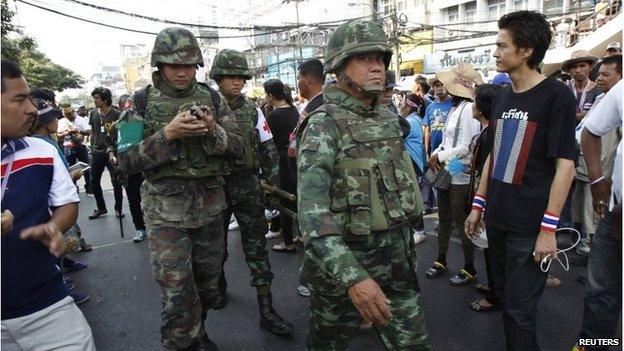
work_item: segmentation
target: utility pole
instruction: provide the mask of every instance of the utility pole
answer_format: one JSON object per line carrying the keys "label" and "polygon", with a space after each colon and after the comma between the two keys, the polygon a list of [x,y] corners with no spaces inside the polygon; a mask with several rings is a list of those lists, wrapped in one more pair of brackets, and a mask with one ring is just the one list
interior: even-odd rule
{"label": "utility pole", "polygon": [[401,61],[400,57],[399,36],[399,18],[398,9],[397,5],[396,0],[393,0],[393,15],[391,16],[392,26],[392,39],[394,42],[394,52],[396,68],[395,66],[395,78],[398,83],[401,76],[400,73],[400,65]]}
{"label": "utility pole", "polygon": [[370,0],[369,7],[370,5],[371,11],[371,19],[374,23],[377,19],[377,0]]}

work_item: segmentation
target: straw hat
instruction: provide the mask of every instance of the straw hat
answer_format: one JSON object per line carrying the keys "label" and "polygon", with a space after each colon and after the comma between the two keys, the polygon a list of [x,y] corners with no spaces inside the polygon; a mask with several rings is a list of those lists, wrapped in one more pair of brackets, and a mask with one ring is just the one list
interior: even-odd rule
{"label": "straw hat", "polygon": [[571,58],[563,62],[562,67],[562,71],[566,72],[569,71],[571,65],[580,62],[589,62],[591,66],[598,61],[598,57],[592,55],[589,51],[585,50],[577,50],[571,53]]}
{"label": "straw hat", "polygon": [[448,92],[453,95],[467,98],[473,100],[474,98],[474,89],[476,85],[483,83],[481,76],[477,71],[476,72],[471,64],[461,63],[459,65],[455,66],[448,71],[444,71],[438,72],[437,77],[444,85]]}
{"label": "straw hat", "polygon": [[435,77],[430,78],[427,80],[427,84],[431,87],[433,87],[434,83],[440,81],[437,76],[433,76]]}

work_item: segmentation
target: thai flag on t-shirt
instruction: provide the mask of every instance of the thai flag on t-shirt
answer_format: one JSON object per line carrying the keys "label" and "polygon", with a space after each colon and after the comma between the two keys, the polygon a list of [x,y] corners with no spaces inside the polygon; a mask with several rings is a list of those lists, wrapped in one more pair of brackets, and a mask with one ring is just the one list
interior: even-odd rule
{"label": "thai flag on t-shirt", "polygon": [[495,125],[495,134],[493,148],[493,166],[490,171],[492,178],[496,179],[505,183],[517,185],[521,184],[527,163],[537,125],[536,122],[518,119],[499,119],[493,121]]}

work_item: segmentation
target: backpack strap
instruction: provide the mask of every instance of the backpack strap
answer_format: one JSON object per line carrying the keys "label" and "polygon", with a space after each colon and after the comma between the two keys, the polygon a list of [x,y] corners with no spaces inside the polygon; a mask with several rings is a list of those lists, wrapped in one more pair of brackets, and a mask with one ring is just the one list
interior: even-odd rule
{"label": "backpack strap", "polygon": [[217,114],[220,108],[221,97],[219,93],[214,89],[204,82],[198,82],[198,84],[209,90],[214,108],[215,108],[215,111]]}
{"label": "backpack strap", "polygon": [[149,89],[151,85],[148,85],[136,91],[134,95],[134,103],[138,114],[144,118],[147,114],[147,100],[149,92]]}

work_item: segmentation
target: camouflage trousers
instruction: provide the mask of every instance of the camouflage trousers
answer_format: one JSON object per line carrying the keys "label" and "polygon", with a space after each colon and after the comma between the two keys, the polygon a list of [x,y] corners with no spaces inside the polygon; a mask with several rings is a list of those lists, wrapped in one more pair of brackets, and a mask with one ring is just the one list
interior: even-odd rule
{"label": "camouflage trousers", "polygon": [[[359,249],[351,246],[352,252],[371,277],[379,283],[383,292],[391,302],[390,306],[393,318],[386,327],[376,326],[376,330],[387,350],[430,350],[423,313],[419,301],[419,290],[415,270],[416,255],[410,228],[405,225],[378,236],[379,244]],[[326,280],[316,276],[320,281],[312,281],[311,292],[309,326],[306,349],[310,351],[333,350],[345,350],[351,340],[356,334],[362,321],[362,317],[347,294],[347,290],[330,288]]]}
{"label": "camouflage trousers", "polygon": [[240,227],[241,242],[246,261],[251,271],[251,286],[270,285],[273,278],[269,261],[265,235],[267,233],[268,227],[264,212],[264,207],[261,205],[259,196],[250,195],[245,200],[229,206],[224,213],[224,229],[225,233],[224,250],[224,255],[222,263],[222,274],[220,283],[221,288],[225,288],[225,278],[223,270],[223,266],[228,258],[227,246],[227,242],[229,219],[233,213]]}
{"label": "camouflage trousers", "polygon": [[161,319],[161,340],[164,347],[173,350],[184,349],[199,341],[204,334],[203,321],[209,303],[218,294],[218,281],[220,276],[224,237],[221,216],[216,216],[215,221],[197,228],[187,229],[151,225],[147,225],[149,240],[150,258],[155,280],[159,283],[161,290],[162,308]]}
{"label": "camouflage trousers", "polygon": [[[325,351],[346,350],[350,342],[357,333],[363,319],[348,296],[336,296],[322,295],[312,291],[310,303],[310,319],[306,346],[306,350],[313,351]],[[391,311],[394,317],[386,327],[376,326],[375,328],[387,350],[430,350],[430,346],[428,341],[423,314],[419,302],[419,293],[415,290],[407,292],[395,292],[383,289],[387,298],[391,300]]]}

